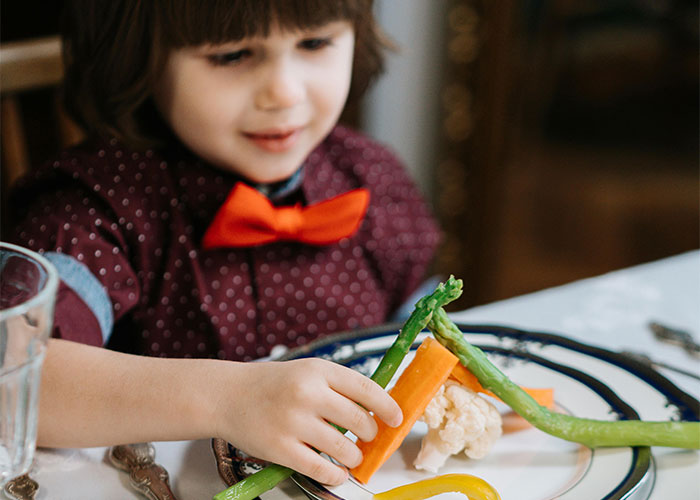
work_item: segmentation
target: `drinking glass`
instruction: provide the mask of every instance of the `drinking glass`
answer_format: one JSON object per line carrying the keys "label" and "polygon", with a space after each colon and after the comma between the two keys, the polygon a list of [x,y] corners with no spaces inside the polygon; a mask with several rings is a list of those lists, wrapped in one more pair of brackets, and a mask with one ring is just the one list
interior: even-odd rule
{"label": "drinking glass", "polygon": [[15,245],[0,242],[0,486],[4,486],[8,480],[28,472],[33,459],[36,443],[38,413],[38,397],[41,368],[45,354],[47,341],[52,327],[54,303],[59,279],[54,266],[39,254]]}

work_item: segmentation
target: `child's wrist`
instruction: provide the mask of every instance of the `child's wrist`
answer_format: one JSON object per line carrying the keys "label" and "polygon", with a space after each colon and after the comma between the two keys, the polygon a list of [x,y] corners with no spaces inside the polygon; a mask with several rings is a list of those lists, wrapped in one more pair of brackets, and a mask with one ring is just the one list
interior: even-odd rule
{"label": "child's wrist", "polygon": [[178,387],[174,387],[171,396],[174,400],[169,411],[180,413],[175,417],[183,435],[182,439],[204,439],[217,436],[217,424],[215,408],[223,391],[218,383],[221,379],[221,367],[222,361],[207,359],[180,359],[171,361],[178,363],[178,372],[183,376],[177,376],[179,383],[175,382]]}
{"label": "child's wrist", "polygon": [[245,369],[244,363],[220,360],[202,360],[200,371],[197,393],[193,397],[193,406],[195,425],[204,438],[216,437],[226,439],[233,415],[230,405],[235,404],[236,397],[235,393],[242,380],[247,380],[244,376],[238,372]]}

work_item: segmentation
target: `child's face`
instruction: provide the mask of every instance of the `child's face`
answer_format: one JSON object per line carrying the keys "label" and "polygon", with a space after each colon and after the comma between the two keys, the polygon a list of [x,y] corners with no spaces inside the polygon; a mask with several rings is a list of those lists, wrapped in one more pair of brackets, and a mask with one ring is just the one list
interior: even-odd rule
{"label": "child's face", "polygon": [[272,182],[285,179],[297,170],[311,151],[329,132],[336,122],[345,104],[350,84],[355,32],[350,22],[338,21],[317,28],[291,32],[273,28],[267,37],[253,37],[218,46],[189,47],[172,51],[154,93],[156,103],[162,115],[183,143],[202,158],[223,169],[237,173],[254,182]]}

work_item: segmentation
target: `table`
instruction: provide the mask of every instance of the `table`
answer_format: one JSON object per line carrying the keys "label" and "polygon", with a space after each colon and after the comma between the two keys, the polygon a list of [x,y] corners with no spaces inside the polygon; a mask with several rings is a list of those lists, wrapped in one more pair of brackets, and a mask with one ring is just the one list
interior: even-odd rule
{"label": "table", "polygon": [[[699,250],[534,293],[466,310],[452,315],[454,320],[469,323],[498,324],[562,334],[579,341],[613,350],[633,350],[648,353],[655,359],[697,374],[699,363],[678,347],[660,343],[653,338],[647,326],[648,321],[653,320],[692,332],[696,341],[700,341],[700,254]],[[41,486],[37,499],[71,500],[94,499],[113,500],[138,497],[131,493],[126,475],[105,463],[105,448],[38,450],[33,476]],[[155,443],[157,461],[169,471],[173,488],[180,500],[207,499],[223,489],[224,485],[218,476],[209,440]],[[700,499],[700,452],[653,448],[657,473],[651,500]],[[263,495],[264,500],[299,500],[307,498],[288,480],[280,487]],[[661,368],[662,373],[691,395],[700,400],[700,382]]]}

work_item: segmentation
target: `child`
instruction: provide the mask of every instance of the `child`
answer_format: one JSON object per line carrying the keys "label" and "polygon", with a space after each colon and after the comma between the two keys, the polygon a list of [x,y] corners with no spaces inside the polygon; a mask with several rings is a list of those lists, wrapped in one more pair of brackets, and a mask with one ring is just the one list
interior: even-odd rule
{"label": "child", "polygon": [[329,333],[384,323],[420,284],[438,241],[438,231],[417,189],[388,150],[336,123],[348,96],[358,96],[381,67],[381,40],[371,15],[371,0],[234,0],[203,3],[185,0],[92,2],[68,1],[64,35],[67,108],[89,134],[89,139],[21,182],[11,203],[18,219],[16,242],[42,252],[56,264],[62,279],[42,385],[39,445],[86,446],[142,441],[221,437],[255,456],[286,465],[325,483],[338,484],[347,473],[311,450],[312,446],[351,468],[362,460],[357,447],[325,422],[343,425],[363,440],[372,440],[377,428],[365,407],[393,426],[401,422],[400,409],[376,384],[348,369],[321,360],[240,363],[269,355],[274,346],[298,346]]}

